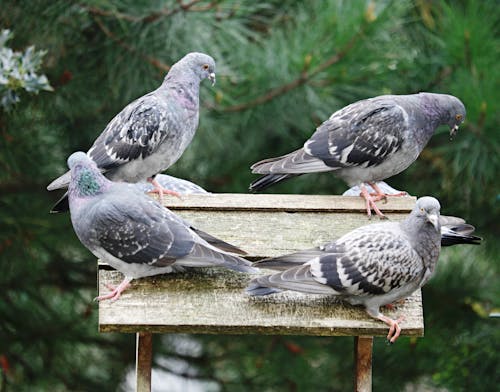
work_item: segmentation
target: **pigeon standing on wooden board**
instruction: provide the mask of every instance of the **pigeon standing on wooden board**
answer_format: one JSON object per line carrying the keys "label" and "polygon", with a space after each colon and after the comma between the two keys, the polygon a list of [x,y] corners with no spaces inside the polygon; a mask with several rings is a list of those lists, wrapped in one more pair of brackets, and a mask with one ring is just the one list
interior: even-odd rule
{"label": "pigeon standing on wooden board", "polygon": [[363,226],[348,233],[337,240],[319,248],[265,260],[255,263],[256,267],[281,270],[282,272],[253,279],[247,289],[247,293],[254,296],[267,295],[285,290],[290,290],[315,294],[328,294],[338,296],[353,305],[363,305],[369,315],[386,323],[390,328],[386,339],[393,344],[401,333],[400,323],[402,318],[394,320],[381,313],[380,307],[405,298],[424,285],[433,274],[441,250],[440,213],[440,203],[433,197],[423,197],[418,199],[414,208],[407,218],[401,222],[384,222]]}
{"label": "pigeon standing on wooden board", "polygon": [[[79,239],[93,254],[124,274],[125,278],[119,286],[111,288],[111,293],[98,297],[98,300],[109,299],[116,300],[129,285],[130,281],[138,278],[171,272],[187,267],[224,267],[240,272],[256,272],[249,261],[220,249],[230,245],[205,233],[194,230],[183,220],[137,188],[132,184],[112,182],[102,175],[92,160],[84,152],[76,152],[67,159],[71,174],[71,180],[68,191],[69,204],[72,224]],[[217,240],[223,245],[217,249]]]}
{"label": "pigeon standing on wooden board", "polygon": [[[361,196],[365,198],[367,212],[370,217],[372,208],[379,217],[384,217],[374,202],[385,198],[386,194],[377,187],[376,183],[401,172],[415,161],[439,125],[449,125],[450,135],[454,136],[466,115],[465,107],[459,99],[451,95],[428,93],[421,93],[411,95],[386,95],[359,101],[345,107],[332,114],[330,118],[319,126],[309,140],[299,149],[286,155],[257,162],[251,166],[252,172],[264,175],[250,184],[250,190],[258,191],[286,179],[306,173],[333,171],[351,186],[360,185]],[[370,184],[376,193],[371,195],[366,189],[365,184]]]}
{"label": "pigeon standing on wooden board", "polygon": [[[160,87],[130,103],[111,120],[87,153],[109,180],[134,183],[148,179],[155,187],[155,191],[161,195],[165,193],[173,193],[164,189],[154,180],[154,176],[176,162],[190,143],[197,129],[199,120],[199,90],[201,81],[207,78],[215,84],[215,63],[212,57],[202,53],[189,53],[172,66]],[[70,181],[70,174],[67,172],[47,186],[48,191],[67,187]],[[67,210],[66,194],[53,208],[51,212],[59,212]]]}

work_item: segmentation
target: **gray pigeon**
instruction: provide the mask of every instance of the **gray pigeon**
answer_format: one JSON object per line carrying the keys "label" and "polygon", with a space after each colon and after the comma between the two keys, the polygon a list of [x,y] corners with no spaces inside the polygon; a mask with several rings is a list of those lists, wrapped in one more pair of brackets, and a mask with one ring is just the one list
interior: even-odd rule
{"label": "gray pigeon", "polygon": [[[479,245],[483,238],[473,235],[475,227],[465,222],[462,218],[440,215],[441,233],[441,246],[444,247],[463,244],[468,244]],[[383,181],[380,181],[375,184],[387,195],[396,195],[404,193],[393,188]],[[357,196],[360,192],[360,186],[354,186],[343,193],[343,196]],[[375,192],[375,190],[367,183],[366,188],[369,193]]]}
{"label": "gray pigeon", "polygon": [[[258,191],[286,179],[306,173],[333,171],[351,186],[358,185],[366,202],[367,214],[371,215],[372,208],[379,217],[384,217],[374,202],[387,196],[374,184],[401,172],[416,160],[438,126],[449,125],[451,137],[455,134],[466,115],[465,107],[459,99],[450,95],[427,93],[410,95],[386,95],[355,102],[332,114],[330,118],[319,126],[309,140],[299,149],[286,155],[257,162],[251,166],[252,173],[265,174],[250,184],[250,190]],[[366,191],[365,183],[372,185],[376,192],[373,196]]]}
{"label": "gray pigeon", "polygon": [[355,229],[335,241],[316,249],[264,260],[253,264],[257,267],[282,270],[282,272],[253,279],[246,291],[251,295],[266,295],[286,290],[317,294],[328,294],[338,296],[353,305],[363,305],[369,315],[384,322],[390,326],[387,338],[392,344],[398,337],[401,330],[399,323],[402,319],[394,320],[380,313],[380,307],[405,298],[424,285],[433,274],[441,249],[441,239],[439,218],[440,204],[434,197],[423,197],[418,199],[414,208],[408,217],[402,222],[385,222],[368,225]]}
{"label": "gray pigeon", "polygon": [[[194,183],[187,180],[172,176],[163,174],[158,174],[154,179],[164,188],[173,191],[181,195],[196,194],[211,194],[207,191],[200,186]],[[154,186],[148,182],[139,182],[135,184],[137,188],[145,192],[150,192],[154,190]]]}
{"label": "gray pigeon", "polygon": [[482,238],[474,235],[475,227],[467,223],[461,218],[450,216],[446,216],[440,215],[441,233],[441,246],[445,247],[464,244],[480,245]]}
{"label": "gray pigeon", "polygon": [[71,173],[71,180],[68,191],[71,219],[75,232],[82,243],[96,256],[123,273],[125,277],[121,284],[110,293],[96,298],[99,300],[106,299],[116,300],[133,279],[176,271],[185,267],[201,267],[220,266],[241,272],[254,272],[250,262],[238,256],[230,254],[212,245],[202,237],[216,239],[205,233],[201,235],[188,224],[156,201],[139,190],[132,184],[112,182],[102,175],[88,155],[82,152],[76,152],[69,157],[68,163]]}
{"label": "gray pigeon", "polygon": [[[212,57],[202,53],[189,53],[172,66],[160,87],[130,103],[111,120],[87,153],[109,180],[134,183],[148,179],[155,187],[155,191],[161,194],[165,191],[154,179],[155,175],[169,167],[177,161],[191,141],[198,126],[199,116],[199,83],[207,77],[215,84],[215,63]],[[69,171],[48,185],[47,190],[51,190],[68,187],[70,179]],[[51,212],[65,211],[65,203],[62,198],[54,207]]]}

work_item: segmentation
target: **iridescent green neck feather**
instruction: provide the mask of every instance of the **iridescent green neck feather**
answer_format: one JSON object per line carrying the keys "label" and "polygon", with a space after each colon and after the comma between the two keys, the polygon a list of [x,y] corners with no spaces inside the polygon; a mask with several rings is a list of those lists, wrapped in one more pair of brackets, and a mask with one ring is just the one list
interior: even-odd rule
{"label": "iridescent green neck feather", "polygon": [[80,172],[78,173],[78,177],[76,183],[76,189],[77,193],[81,196],[93,196],[102,192],[103,183],[99,180],[97,176],[90,169],[86,168],[82,168]]}

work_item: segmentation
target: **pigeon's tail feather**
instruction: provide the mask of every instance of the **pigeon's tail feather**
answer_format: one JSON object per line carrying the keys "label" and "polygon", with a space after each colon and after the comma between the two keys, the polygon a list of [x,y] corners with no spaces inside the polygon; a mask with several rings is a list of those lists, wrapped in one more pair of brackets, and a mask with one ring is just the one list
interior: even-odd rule
{"label": "pigeon's tail feather", "polygon": [[245,255],[248,253],[243,250],[218,238],[215,237],[203,231],[193,227],[190,228],[197,233],[199,236],[211,245],[217,248],[226,252],[239,254],[241,255]]}
{"label": "pigeon's tail feather", "polygon": [[254,263],[254,267],[268,269],[283,271],[292,267],[298,266],[303,264],[325,253],[319,248],[314,248],[312,249],[306,250],[282,256],[260,260]]}
{"label": "pigeon's tail feather", "polygon": [[47,186],[47,190],[50,191],[57,190],[55,189],[67,188],[69,184],[71,179],[71,175],[70,171],[66,172],[66,173],[54,180]]}
{"label": "pigeon's tail feather", "polygon": [[68,192],[66,192],[54,205],[50,211],[50,213],[61,213],[69,211],[69,207]]}
{"label": "pigeon's tail feather", "polygon": [[249,189],[251,191],[259,191],[263,190],[268,187],[282,181],[299,175],[297,174],[269,174],[262,176],[250,184]]}
{"label": "pigeon's tail feather", "polygon": [[256,280],[252,280],[249,284],[245,290],[245,291],[248,295],[255,296],[263,296],[275,293],[278,293],[282,291],[282,290],[276,288],[261,286]]}
{"label": "pigeon's tail feather", "polygon": [[257,273],[258,269],[252,267],[252,263],[249,261],[241,257],[227,253],[221,251],[207,243],[203,244],[197,243],[193,248],[189,256],[176,261],[176,264],[188,267],[196,267],[221,266],[238,272],[251,273]]}
{"label": "pigeon's tail feather", "polygon": [[461,224],[451,227],[442,227],[441,240],[441,244],[443,247],[463,244],[467,244],[480,245],[482,238],[471,234],[475,229],[472,225],[466,224]]}

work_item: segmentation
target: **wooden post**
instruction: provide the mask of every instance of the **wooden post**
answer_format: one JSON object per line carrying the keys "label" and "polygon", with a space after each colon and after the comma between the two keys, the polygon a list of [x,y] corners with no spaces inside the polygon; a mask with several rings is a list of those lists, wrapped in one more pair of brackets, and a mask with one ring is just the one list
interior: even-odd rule
{"label": "wooden post", "polygon": [[354,387],[354,392],[372,392],[372,357],[373,337],[369,336],[356,336],[354,339],[355,374]]}
{"label": "wooden post", "polygon": [[136,335],[136,392],[151,392],[151,381],[152,359],[152,333],[146,332],[138,332]]}

